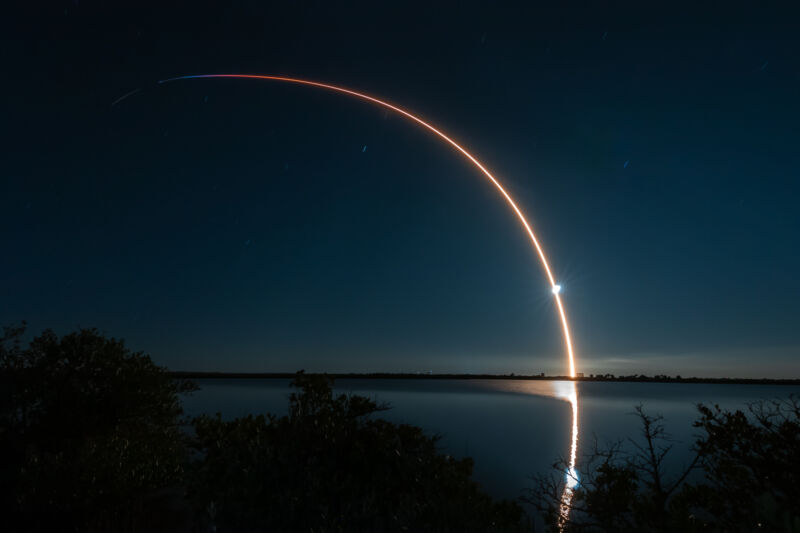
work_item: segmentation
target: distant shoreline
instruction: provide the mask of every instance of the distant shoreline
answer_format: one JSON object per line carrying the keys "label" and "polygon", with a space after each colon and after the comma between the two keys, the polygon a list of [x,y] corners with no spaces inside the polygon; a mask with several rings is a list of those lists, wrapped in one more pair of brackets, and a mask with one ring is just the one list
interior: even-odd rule
{"label": "distant shoreline", "polygon": [[[571,378],[567,376],[520,375],[512,374],[499,375],[493,374],[439,374],[395,373],[321,373],[334,379],[367,379],[442,380],[526,380],[549,381],[604,382],[680,383],[709,384],[742,384],[765,385],[800,385],[800,379],[742,378],[707,378],[671,376],[598,376]],[[169,371],[171,378],[180,379],[291,379],[295,377],[295,373],[241,373],[213,372]]]}

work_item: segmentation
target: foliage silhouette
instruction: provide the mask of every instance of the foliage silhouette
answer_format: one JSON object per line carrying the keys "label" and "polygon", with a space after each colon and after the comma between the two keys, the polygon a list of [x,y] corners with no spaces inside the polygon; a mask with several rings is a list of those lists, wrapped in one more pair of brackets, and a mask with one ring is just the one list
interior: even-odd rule
{"label": "foliage silhouette", "polygon": [[121,340],[105,338],[93,329],[83,329],[59,338],[48,329],[22,349],[25,326],[16,327],[7,327],[0,341],[0,452],[3,456],[2,511],[7,520],[26,525],[26,529],[105,530],[112,524],[124,522],[141,529],[150,525],[142,512],[146,502],[153,499],[156,490],[178,484],[181,480],[186,450],[179,420],[181,413],[180,394],[194,389],[190,382],[170,379],[165,369],[158,367],[144,354],[130,352]]}
{"label": "foliage silhouette", "polygon": [[716,406],[699,406],[701,416],[694,425],[705,432],[697,444],[706,473],[706,481],[693,488],[694,498],[708,514],[716,518],[712,521],[722,531],[746,531],[758,528],[770,531],[800,531],[800,402],[794,396],[787,399],[756,402],[749,405],[747,411],[725,411]]}
{"label": "foliage silhouette", "polygon": [[457,460],[438,452],[435,438],[426,436],[420,428],[402,424],[398,425],[370,416],[386,408],[367,398],[353,395],[333,395],[330,378],[297,373],[292,385],[301,390],[290,395],[288,416],[250,416],[226,422],[220,416],[195,418],[197,459],[191,468],[190,497],[198,509],[205,510],[207,523],[221,531],[522,531],[522,508],[512,502],[493,502],[470,478],[473,464],[471,459]]}
{"label": "foliage silhouette", "polygon": [[700,416],[693,426],[704,431],[694,445],[695,458],[683,469],[669,476],[665,471],[665,461],[673,444],[663,427],[662,416],[648,416],[640,406],[635,410],[642,424],[642,441],[631,440],[627,448],[620,442],[602,448],[595,444],[581,468],[583,475],[570,500],[568,521],[562,521],[565,460],[554,464],[555,475],[535,475],[533,484],[524,499],[538,510],[550,531],[630,532],[753,531],[800,531],[800,468],[797,461],[800,456],[800,405],[794,397],[787,400],[763,401],[750,404],[747,413],[699,405]]}
{"label": "foliage silhouette", "polygon": [[[60,337],[47,330],[24,346],[25,324],[6,328],[0,339],[0,507],[5,525],[20,531],[422,531],[525,531],[531,528],[519,504],[493,500],[472,481],[472,459],[455,459],[439,452],[436,437],[427,436],[417,427],[387,422],[376,416],[387,407],[357,395],[333,395],[331,378],[299,372],[295,377],[287,416],[259,415],[224,421],[220,415],[198,417],[182,427],[180,395],[196,389],[190,381],[175,379],[141,353],[133,353],[120,341],[86,328]],[[562,520],[565,461],[556,464],[556,476],[538,476],[527,497],[553,531],[800,531],[800,402],[791,399],[756,402],[741,412],[700,405],[696,426],[702,433],[694,445],[695,457],[682,471],[669,473],[664,464],[673,445],[660,417],[635,409],[642,425],[641,440],[595,447],[580,469],[584,474],[571,499],[569,521]]]}
{"label": "foliage silhouette", "polygon": [[0,508],[5,524],[15,531],[483,531],[519,531],[524,529],[522,508],[514,502],[493,502],[471,479],[472,459],[457,460],[439,452],[436,438],[426,436],[419,427],[392,424],[374,416],[385,408],[362,396],[333,395],[329,378],[298,373],[293,383],[297,390],[290,396],[288,416],[259,415],[224,422],[220,417],[196,417],[190,426],[181,421],[180,395],[196,389],[190,381],[173,378],[144,354],[130,352],[120,340],[106,338],[90,328],[59,337],[47,330],[24,347],[25,325],[5,328],[0,340],[0,452],[3,458]]}

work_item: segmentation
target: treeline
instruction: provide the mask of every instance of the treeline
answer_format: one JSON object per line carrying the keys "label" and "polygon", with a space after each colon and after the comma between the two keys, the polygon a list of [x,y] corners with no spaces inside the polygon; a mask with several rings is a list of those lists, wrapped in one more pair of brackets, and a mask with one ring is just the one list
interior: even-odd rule
{"label": "treeline", "polygon": [[[722,384],[799,385],[800,379],[746,378],[709,378],[673,376],[660,374],[651,376],[640,374],[622,375],[618,376],[613,374],[591,374],[574,378],[567,376],[549,376],[542,373],[533,375],[512,373],[506,374],[403,373],[395,373],[336,373],[322,374],[333,379],[387,379],[470,380],[474,379],[515,380],[565,380],[588,381],[631,382],[668,382]],[[168,374],[177,379],[212,379],[219,378],[242,379],[292,379],[295,374],[278,372],[266,373],[177,371],[172,371]]]}
{"label": "treeline", "polygon": [[788,385],[795,386],[800,385],[800,379],[751,378],[719,378],[697,377],[683,377],[680,375],[672,376],[660,374],[650,376],[642,374],[621,375],[607,374],[590,374],[590,376],[574,378],[579,381],[605,381],[628,382],[667,382],[690,383],[713,384],[739,384],[772,385]]}

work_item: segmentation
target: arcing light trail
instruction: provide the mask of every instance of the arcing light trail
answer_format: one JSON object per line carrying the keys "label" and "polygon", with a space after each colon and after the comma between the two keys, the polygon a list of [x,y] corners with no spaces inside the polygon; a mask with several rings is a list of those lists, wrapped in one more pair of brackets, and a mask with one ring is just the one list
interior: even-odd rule
{"label": "arcing light trail", "polygon": [[[544,252],[530,225],[519,207],[509,194],[487,168],[465,149],[442,131],[408,111],[378,98],[342,87],[319,82],[295,78],[263,75],[225,74],[207,74],[176,77],[159,81],[159,85],[180,80],[207,78],[227,78],[265,80],[297,84],[319,88],[345,94],[365,100],[396,112],[422,126],[433,133],[456,149],[481,171],[497,189],[514,212],[530,238],[547,276],[557,308],[563,332],[570,378],[576,378],[574,353],[566,313],[560,295],[562,288],[555,280]],[[561,499],[559,529],[562,531],[570,513],[573,492],[577,484],[576,460],[578,436],[578,409],[577,386],[571,381],[571,391],[567,398],[572,408],[572,419],[570,457],[564,490]],[[136,92],[134,91],[117,100],[115,104]]]}
{"label": "arcing light trail", "polygon": [[159,81],[160,84],[181,80],[208,78],[225,78],[266,80],[305,85],[342,93],[368,101],[396,112],[417,123],[433,133],[456,149],[481,171],[491,182],[501,194],[514,212],[527,233],[537,253],[551,286],[551,290],[555,300],[563,332],[567,355],[569,374],[573,379],[576,375],[573,348],[566,313],[560,296],[561,286],[557,284],[543,250],[530,225],[522,212],[510,195],[486,167],[464,148],[443,132],[410,112],[385,101],[369,95],[341,87],[324,83],[296,78],[262,75],[228,74],[206,74],[175,77]]}

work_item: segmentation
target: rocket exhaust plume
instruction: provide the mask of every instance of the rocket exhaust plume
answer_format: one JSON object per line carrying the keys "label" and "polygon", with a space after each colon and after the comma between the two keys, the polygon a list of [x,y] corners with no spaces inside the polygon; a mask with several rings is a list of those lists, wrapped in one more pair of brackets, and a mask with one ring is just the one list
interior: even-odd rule
{"label": "rocket exhaust plume", "polygon": [[[565,310],[560,293],[562,288],[555,280],[544,252],[530,225],[521,210],[509,194],[491,172],[469,152],[450,137],[434,126],[408,111],[390,103],[370,95],[334,85],[308,80],[287,77],[263,75],[229,74],[206,74],[175,77],[159,81],[160,84],[183,80],[207,78],[226,78],[273,81],[309,86],[345,94],[376,104],[400,114],[428,130],[453,147],[472,163],[495,187],[513,211],[529,237],[538,256],[550,284],[560,320],[564,338],[569,374],[572,378],[576,377],[574,356],[571,337]],[[123,100],[130,93],[119,100]]]}

